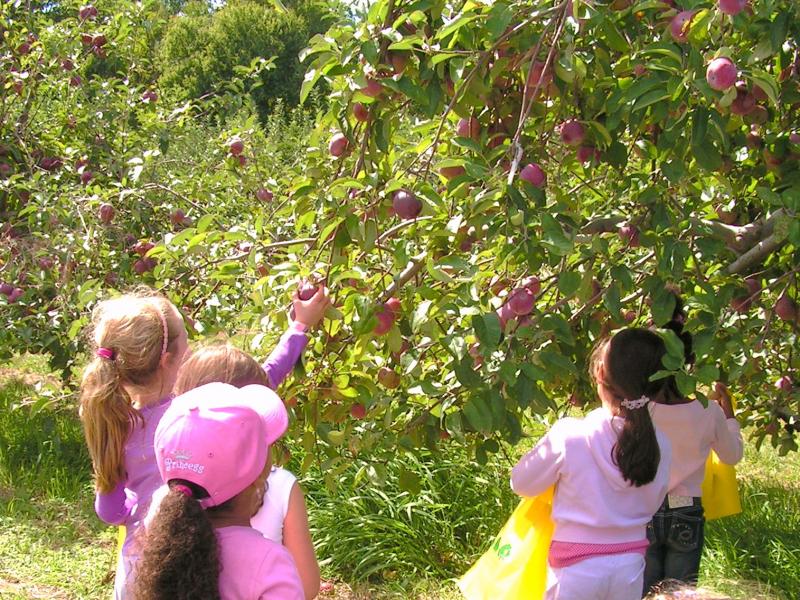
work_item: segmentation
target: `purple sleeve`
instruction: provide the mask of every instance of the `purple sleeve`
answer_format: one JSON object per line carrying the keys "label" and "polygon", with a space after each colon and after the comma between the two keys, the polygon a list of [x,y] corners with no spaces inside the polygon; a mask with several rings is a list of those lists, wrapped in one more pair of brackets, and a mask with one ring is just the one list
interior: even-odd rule
{"label": "purple sleeve", "polygon": [[96,513],[101,520],[112,525],[121,525],[126,521],[137,501],[135,493],[125,488],[125,481],[121,481],[110,493],[96,493],[95,508]]}
{"label": "purple sleeve", "polygon": [[268,377],[271,388],[275,389],[281,384],[291,371],[308,343],[308,338],[305,332],[305,327],[294,322],[280,339],[279,343],[264,363],[263,367]]}

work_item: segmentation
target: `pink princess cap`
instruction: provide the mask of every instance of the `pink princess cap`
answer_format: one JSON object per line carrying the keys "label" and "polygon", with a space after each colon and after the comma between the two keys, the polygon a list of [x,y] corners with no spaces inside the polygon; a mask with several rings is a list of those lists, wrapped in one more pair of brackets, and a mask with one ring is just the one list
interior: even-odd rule
{"label": "pink princess cap", "polygon": [[255,481],[265,466],[269,446],[282,436],[288,425],[288,416],[282,400],[270,389],[260,385],[248,385],[240,389],[225,383],[209,383],[189,391],[175,398],[163,415],[156,430],[154,443],[158,468],[164,483],[177,479],[184,479],[204,488],[210,496],[199,501],[204,508],[221,504],[240,493]]}

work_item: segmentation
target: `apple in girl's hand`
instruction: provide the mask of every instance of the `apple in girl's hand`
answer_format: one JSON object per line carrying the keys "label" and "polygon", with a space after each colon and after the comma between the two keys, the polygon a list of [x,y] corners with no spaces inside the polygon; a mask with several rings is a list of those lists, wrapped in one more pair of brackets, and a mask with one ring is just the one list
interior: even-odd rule
{"label": "apple in girl's hand", "polygon": [[309,300],[317,293],[318,287],[308,281],[302,281],[298,286],[297,292],[299,300],[305,301]]}

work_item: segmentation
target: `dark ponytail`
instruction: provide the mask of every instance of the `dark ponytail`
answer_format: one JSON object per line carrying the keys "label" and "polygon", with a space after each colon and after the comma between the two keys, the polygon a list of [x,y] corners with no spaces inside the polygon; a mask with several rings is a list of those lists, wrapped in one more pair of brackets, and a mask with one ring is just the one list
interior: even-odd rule
{"label": "dark ponytail", "polygon": [[599,369],[598,365],[602,363],[603,377],[599,383],[611,392],[619,416],[625,420],[617,442],[612,449],[612,460],[620,469],[625,480],[638,487],[654,481],[660,461],[660,451],[650,413],[646,405],[639,408],[627,408],[622,404],[622,400],[637,400],[644,396],[651,400],[663,394],[666,379],[650,381],[650,377],[662,368],[662,360],[666,352],[666,347],[658,334],[642,328],[630,328],[619,332],[609,340],[598,345],[592,357],[595,377]]}
{"label": "dark ponytail", "polygon": [[170,490],[159,506],[157,514],[145,533],[142,556],[136,567],[133,597],[139,600],[192,600],[200,598],[214,600],[220,599],[218,580],[220,569],[217,539],[211,522],[198,500],[208,496],[204,489],[190,482],[182,480],[173,480],[169,482]]}

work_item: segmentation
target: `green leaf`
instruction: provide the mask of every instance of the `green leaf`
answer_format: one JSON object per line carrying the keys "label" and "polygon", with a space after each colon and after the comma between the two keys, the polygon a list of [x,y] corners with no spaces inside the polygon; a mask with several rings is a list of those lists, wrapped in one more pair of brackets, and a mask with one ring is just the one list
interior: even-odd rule
{"label": "green leaf", "polygon": [[581,286],[581,274],[576,271],[564,271],[558,275],[558,283],[557,285],[559,290],[564,296],[569,297],[575,294]]}
{"label": "green leaf", "polygon": [[491,39],[496,40],[503,34],[513,18],[513,12],[505,3],[499,2],[493,5],[489,13],[487,21],[485,26],[487,31],[491,34]]}
{"label": "green leaf", "polygon": [[492,413],[484,398],[477,394],[472,396],[463,408],[463,412],[469,424],[477,431],[488,434],[492,432]]}
{"label": "green leaf", "polygon": [[417,307],[412,315],[411,324],[412,331],[416,333],[420,330],[421,326],[428,321],[428,314],[433,303],[431,300],[423,300]]}
{"label": "green leaf", "polygon": [[[655,293],[652,300],[651,310],[653,321],[658,327],[662,326],[670,321],[675,310],[676,304],[676,299],[673,293],[663,288]],[[681,357],[683,355],[681,350]]]}
{"label": "green leaf", "polygon": [[496,313],[492,312],[473,316],[472,321],[473,327],[482,346],[489,350],[496,348],[499,343],[502,332],[499,318]]}

